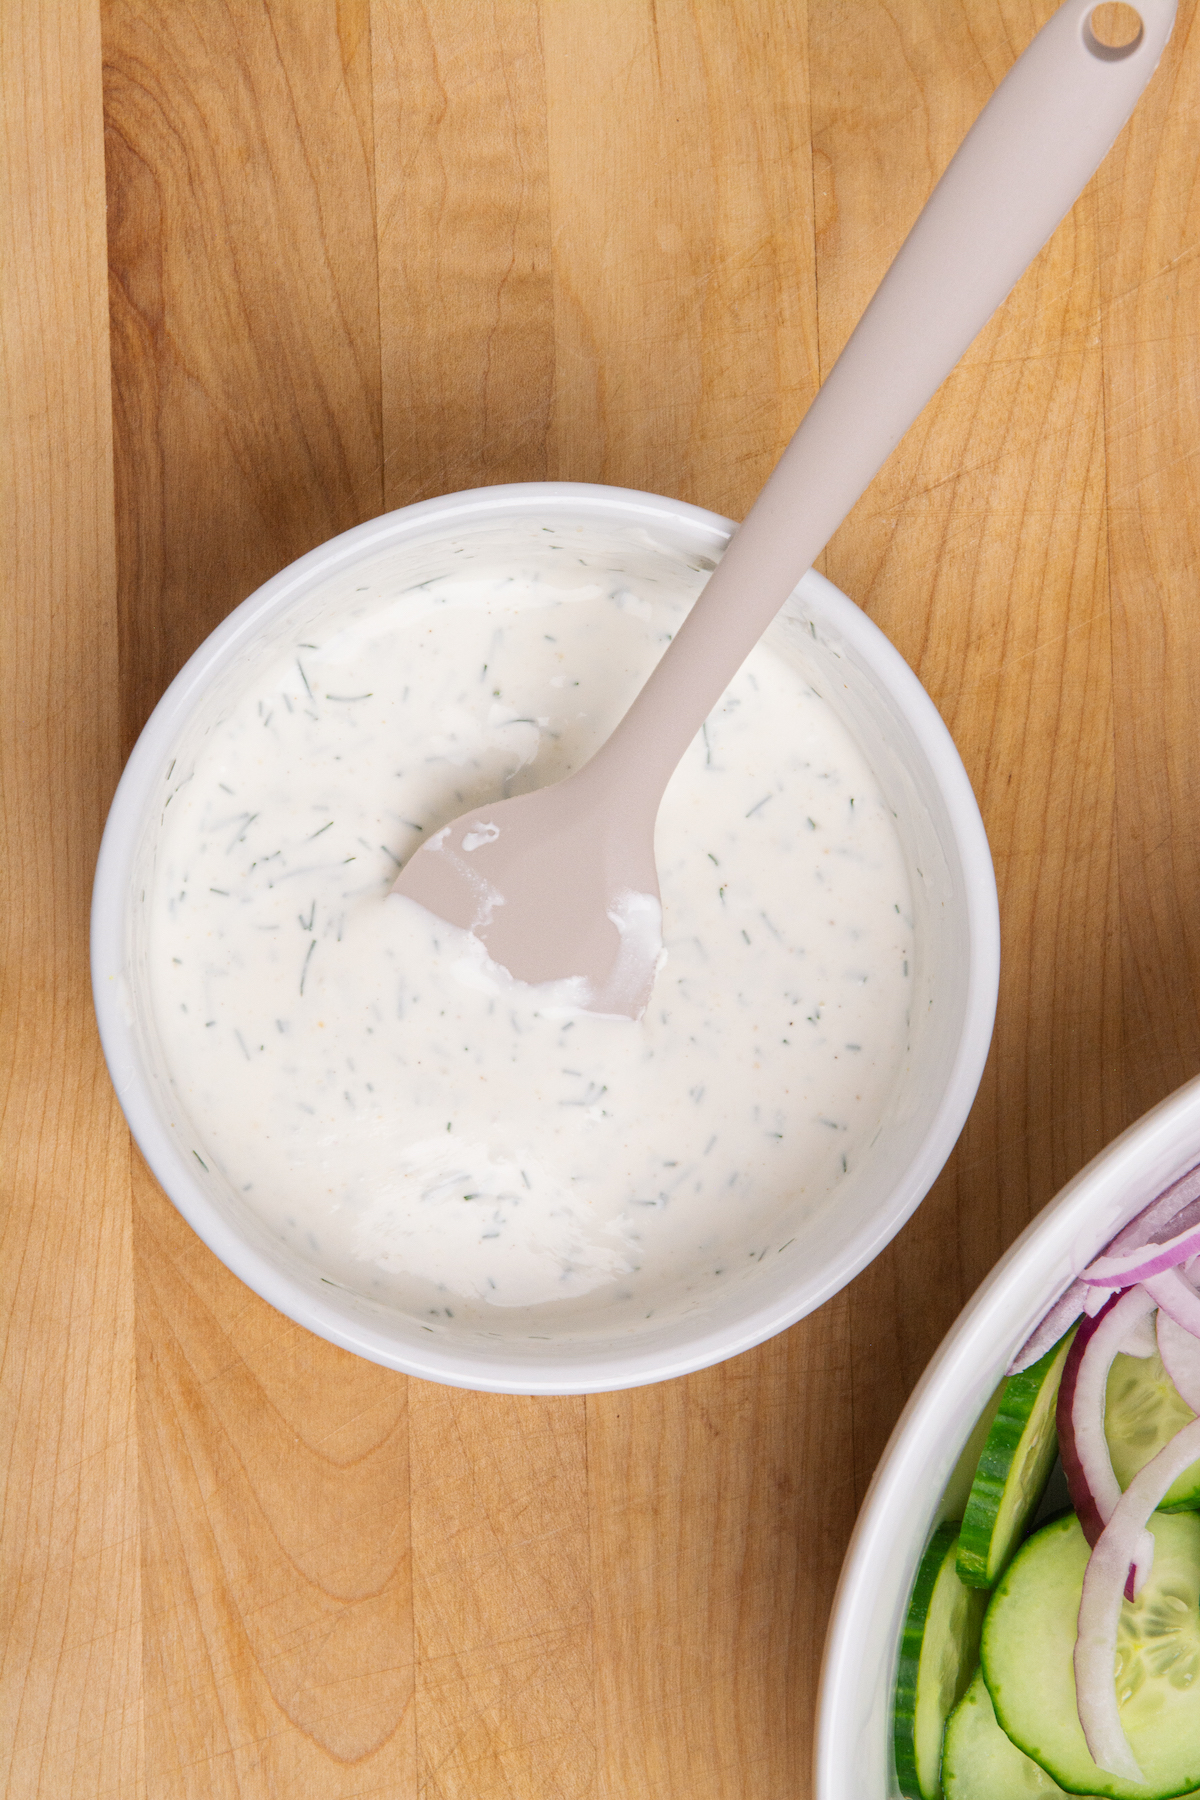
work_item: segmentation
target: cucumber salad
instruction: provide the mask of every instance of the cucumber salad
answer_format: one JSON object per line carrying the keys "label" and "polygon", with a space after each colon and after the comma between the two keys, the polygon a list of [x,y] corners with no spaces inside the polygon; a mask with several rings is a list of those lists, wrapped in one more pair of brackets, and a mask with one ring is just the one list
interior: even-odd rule
{"label": "cucumber salad", "polygon": [[1007,1800],[1067,1794],[1122,1800],[1200,1799],[1200,1172],[1198,1167],[1178,1181],[1128,1224],[1055,1303],[1018,1353],[995,1400],[961,1521],[938,1526],[919,1565],[903,1632],[894,1702],[894,1747],[897,1784],[908,1800]]}

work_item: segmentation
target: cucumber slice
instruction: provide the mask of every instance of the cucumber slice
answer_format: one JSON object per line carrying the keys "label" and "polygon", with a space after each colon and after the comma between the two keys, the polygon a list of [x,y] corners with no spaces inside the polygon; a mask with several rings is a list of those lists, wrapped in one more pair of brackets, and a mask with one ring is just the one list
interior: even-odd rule
{"label": "cucumber slice", "polygon": [[[1196,1416],[1180,1396],[1156,1352],[1144,1359],[1117,1354],[1108,1378],[1105,1407],[1105,1433],[1116,1478],[1124,1490],[1133,1477],[1174,1434]],[[1167,1512],[1200,1508],[1200,1459],[1180,1475],[1164,1497],[1159,1510]]]}
{"label": "cucumber slice", "polygon": [[985,1596],[960,1582],[956,1568],[958,1524],[943,1524],[936,1530],[919,1567],[902,1637],[894,1706],[894,1746],[897,1778],[902,1793],[910,1800],[941,1800],[941,1759],[944,1725],[977,1665]]}
{"label": "cucumber slice", "polygon": [[[945,1800],[1053,1800],[1067,1792],[1008,1738],[997,1721],[989,1692],[980,1669],[950,1717],[945,1732],[942,1769]],[[1182,1800],[1200,1800],[1200,1794],[1193,1793]],[[1076,1795],[1072,1800],[1088,1800]]]}
{"label": "cucumber slice", "polygon": [[1006,1378],[1000,1381],[971,1430],[943,1494],[938,1520],[961,1520],[963,1515],[980,1457],[1003,1393]]}
{"label": "cucumber slice", "polygon": [[1042,1498],[1058,1450],[1054,1415],[1062,1373],[1074,1332],[1070,1332],[1034,1365],[1004,1382],[997,1411],[981,1453],[962,1522],[957,1565],[960,1578],[971,1586],[991,1589],[1003,1571]]}
{"label": "cucumber slice", "polygon": [[983,1671],[999,1723],[1008,1736],[1069,1792],[1131,1800],[1167,1800],[1200,1787],[1200,1515],[1154,1513],[1149,1522],[1155,1538],[1154,1566],[1136,1602],[1122,1602],[1116,1675],[1124,1730],[1146,1780],[1144,1787],[1099,1769],[1088,1753],[1076,1710],[1073,1659],[1080,1597],[1089,1548],[1074,1513],[1045,1525],[1022,1545],[991,1598],[982,1636]]}
{"label": "cucumber slice", "polygon": [[1007,1737],[997,1722],[991,1699],[980,1669],[947,1722],[943,1754],[943,1783],[946,1800],[1034,1800],[1065,1795],[1063,1789]]}

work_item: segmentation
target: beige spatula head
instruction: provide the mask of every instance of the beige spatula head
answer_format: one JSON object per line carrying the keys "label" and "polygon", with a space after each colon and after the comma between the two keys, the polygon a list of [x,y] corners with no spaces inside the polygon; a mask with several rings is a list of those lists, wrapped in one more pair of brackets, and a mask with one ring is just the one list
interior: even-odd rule
{"label": "beige spatula head", "polygon": [[573,1003],[601,1013],[638,1017],[646,1006],[661,950],[661,911],[653,848],[654,816],[658,806],[621,807],[621,786],[601,781],[596,760],[555,786],[472,810],[435,835],[406,865],[392,890],[415,899],[439,917],[474,934],[494,963],[528,984],[574,981]]}
{"label": "beige spatula head", "polygon": [[393,889],[480,938],[492,960],[522,982],[576,980],[580,1005],[638,1017],[648,1000],[657,962],[653,922],[658,893],[652,830],[662,792],[679,758],[749,651],[896,444],[1084,188],[1131,112],[1171,33],[1175,0],[1140,0],[1141,35],[1117,49],[1100,42],[1092,28],[1095,0],[1066,0],[1005,77],[945,172],[751,512],[663,658],[611,738],[584,768],[554,787],[474,810],[423,846],[403,869]]}

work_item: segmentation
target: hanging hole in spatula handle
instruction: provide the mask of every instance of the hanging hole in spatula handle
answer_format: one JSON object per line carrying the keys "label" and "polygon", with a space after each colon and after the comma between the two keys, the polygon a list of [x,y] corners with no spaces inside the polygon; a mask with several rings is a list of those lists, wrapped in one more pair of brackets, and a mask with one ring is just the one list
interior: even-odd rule
{"label": "hanging hole in spatula handle", "polygon": [[1122,61],[1138,49],[1144,34],[1143,20],[1137,10],[1122,0],[1104,0],[1083,19],[1083,40],[1086,48],[1100,60],[1111,62]]}

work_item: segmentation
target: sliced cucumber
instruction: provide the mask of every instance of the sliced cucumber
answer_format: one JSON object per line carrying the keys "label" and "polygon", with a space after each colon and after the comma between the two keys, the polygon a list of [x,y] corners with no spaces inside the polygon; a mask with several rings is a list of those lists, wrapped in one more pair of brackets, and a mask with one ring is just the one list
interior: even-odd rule
{"label": "sliced cucumber", "polygon": [[[945,1800],[1054,1800],[1068,1792],[1010,1740],[998,1723],[983,1675],[979,1670],[947,1723],[944,1741],[942,1771]],[[1195,1792],[1182,1800],[1200,1800]]]}
{"label": "sliced cucumber", "polygon": [[983,1671],[999,1723],[1008,1736],[1069,1792],[1131,1800],[1167,1800],[1200,1787],[1200,1517],[1192,1513],[1153,1514],[1149,1524],[1155,1538],[1154,1566],[1136,1602],[1122,1602],[1116,1673],[1122,1725],[1147,1784],[1143,1786],[1100,1770],[1088,1754],[1076,1708],[1073,1661],[1080,1596],[1089,1549],[1074,1513],[1045,1525],[1022,1545],[991,1598],[983,1631]]}
{"label": "sliced cucumber", "polygon": [[1064,1795],[1065,1790],[1009,1739],[997,1722],[989,1692],[980,1669],[950,1717],[945,1732],[943,1756],[943,1783],[946,1800],[1033,1800]]}
{"label": "sliced cucumber", "polygon": [[1074,1333],[1069,1333],[1029,1369],[1008,1378],[1001,1392],[999,1405],[980,1456],[962,1522],[957,1565],[960,1578],[971,1586],[991,1588],[1000,1576],[1040,1502],[1057,1454],[1055,1411],[1062,1372]]}
{"label": "sliced cucumber", "polygon": [[[1180,1396],[1156,1352],[1145,1358],[1116,1355],[1106,1384],[1105,1431],[1114,1471],[1122,1490],[1175,1433],[1196,1416]],[[1200,1509],[1200,1459],[1177,1477],[1159,1507],[1163,1511]]]}
{"label": "sliced cucumber", "polygon": [[948,1520],[961,1520],[963,1515],[980,1457],[1003,1393],[1005,1382],[1002,1378],[974,1425],[960,1455],[944,1492],[939,1517]]}
{"label": "sliced cucumber", "polygon": [[934,1534],[919,1567],[902,1638],[894,1711],[894,1745],[897,1777],[902,1793],[910,1800],[941,1800],[941,1754],[945,1723],[977,1665],[985,1596],[960,1582],[956,1568],[958,1524],[942,1524]]}

